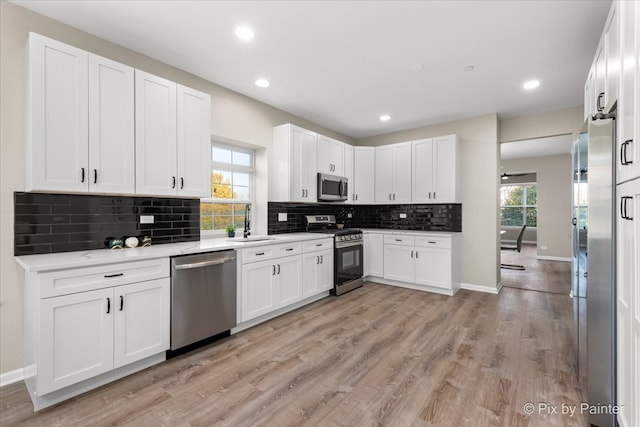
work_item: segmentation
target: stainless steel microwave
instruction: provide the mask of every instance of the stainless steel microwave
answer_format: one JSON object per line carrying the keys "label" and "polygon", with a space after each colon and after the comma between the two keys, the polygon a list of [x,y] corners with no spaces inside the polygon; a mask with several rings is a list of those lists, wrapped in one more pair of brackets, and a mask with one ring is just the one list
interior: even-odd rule
{"label": "stainless steel microwave", "polygon": [[348,199],[348,179],[344,177],[318,173],[317,188],[317,195],[318,201],[344,201]]}

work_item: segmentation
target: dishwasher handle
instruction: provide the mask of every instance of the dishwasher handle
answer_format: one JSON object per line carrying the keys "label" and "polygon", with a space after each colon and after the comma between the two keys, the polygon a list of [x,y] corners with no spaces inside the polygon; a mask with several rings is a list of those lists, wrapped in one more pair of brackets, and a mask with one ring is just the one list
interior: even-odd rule
{"label": "dishwasher handle", "polygon": [[233,261],[237,257],[227,257],[218,259],[214,260],[192,263],[177,265],[174,266],[175,270],[180,270],[200,268],[216,265],[222,264]]}

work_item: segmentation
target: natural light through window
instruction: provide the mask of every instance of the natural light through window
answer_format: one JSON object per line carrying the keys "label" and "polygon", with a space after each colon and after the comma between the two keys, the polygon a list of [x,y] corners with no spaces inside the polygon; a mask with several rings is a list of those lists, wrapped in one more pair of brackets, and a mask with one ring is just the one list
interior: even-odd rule
{"label": "natural light through window", "polygon": [[500,191],[501,221],[501,226],[506,227],[512,226],[515,227],[520,227],[525,224],[529,227],[537,227],[537,189],[536,184],[530,183],[528,184],[502,185]]}
{"label": "natural light through window", "polygon": [[254,150],[220,144],[212,143],[211,156],[211,175],[212,193],[210,198],[201,199],[201,233],[206,234],[218,234],[224,232],[229,225],[234,226],[236,230],[243,231],[246,205],[253,202]]}

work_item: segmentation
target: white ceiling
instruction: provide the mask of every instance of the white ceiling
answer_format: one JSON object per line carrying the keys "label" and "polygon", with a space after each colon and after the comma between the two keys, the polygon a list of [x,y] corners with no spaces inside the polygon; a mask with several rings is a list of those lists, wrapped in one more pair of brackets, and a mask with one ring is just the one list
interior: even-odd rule
{"label": "white ceiling", "polygon": [[563,135],[509,142],[500,144],[501,152],[501,159],[510,159],[535,157],[559,154],[567,154],[571,153],[572,145],[572,134]]}
{"label": "white ceiling", "polygon": [[[497,113],[503,118],[581,105],[584,81],[612,0],[498,1],[196,1],[153,0],[107,1],[16,0],[15,3],[187,71],[218,84],[352,137],[358,138],[489,113]],[[242,24],[252,27],[256,35],[252,42],[241,42],[234,35],[235,27]],[[542,86],[528,93],[521,88],[525,80],[539,78]],[[271,82],[271,88],[261,89],[253,85],[257,77],[267,77]],[[418,72],[410,71],[412,64],[424,64],[424,69]],[[391,120],[385,123],[378,121],[381,114],[391,114]],[[476,68],[471,73],[462,69],[469,64]]]}

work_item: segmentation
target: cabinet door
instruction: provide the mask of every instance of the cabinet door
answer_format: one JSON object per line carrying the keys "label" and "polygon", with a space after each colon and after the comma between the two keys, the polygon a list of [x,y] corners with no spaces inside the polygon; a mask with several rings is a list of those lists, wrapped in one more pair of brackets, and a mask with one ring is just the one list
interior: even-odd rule
{"label": "cabinet door", "polygon": [[276,267],[274,262],[270,261],[264,261],[242,265],[242,277],[241,281],[242,291],[242,321],[247,321],[277,309],[276,300]]}
{"label": "cabinet door", "polygon": [[459,182],[458,177],[459,171],[457,158],[458,154],[458,143],[456,135],[434,138],[434,177],[435,185],[433,191],[433,199],[439,203],[456,203],[460,201],[459,196]]}
{"label": "cabinet door", "polygon": [[332,289],[334,286],[334,258],[333,249],[322,251],[315,253],[320,256],[320,262],[318,266],[316,277],[317,282],[317,290],[320,292],[326,291]]}
{"label": "cabinet door", "polygon": [[412,146],[410,142],[399,144],[394,144],[393,153],[393,188],[392,203],[396,204],[401,203],[411,203],[412,191],[412,171]]}
{"label": "cabinet door", "polygon": [[345,176],[344,156],[345,144],[337,140],[331,139],[330,142],[330,156],[332,168],[332,174],[339,176]]}
{"label": "cabinet door", "polygon": [[301,171],[305,190],[305,202],[317,202],[317,137],[315,133],[311,132],[305,132],[303,139],[303,143],[302,158],[300,162],[302,166],[303,170]]}
{"label": "cabinet door", "polygon": [[354,146],[345,143],[344,150],[344,175],[347,179],[347,194],[348,196],[347,203],[355,202],[354,183]]}
{"label": "cabinet door", "polygon": [[596,91],[595,65],[596,64],[592,65],[587,78],[585,85],[585,99],[584,97],[585,120],[596,113],[595,101],[596,97],[595,91]]}
{"label": "cabinet door", "polygon": [[135,69],[135,82],[136,164],[136,193],[154,195],[172,195],[177,194],[177,181],[176,114],[176,83]]}
{"label": "cabinet door", "polygon": [[451,254],[450,250],[444,249],[440,249],[422,248],[416,247],[415,256],[415,283],[435,287],[448,289],[452,289],[451,276]]}
{"label": "cabinet door", "polygon": [[211,141],[210,118],[211,101],[209,95],[181,85],[177,85],[177,158],[178,194],[187,197],[211,197]]}
{"label": "cabinet door", "polygon": [[314,294],[318,291],[318,273],[320,261],[320,257],[318,252],[303,254],[302,294],[302,298],[305,298]]}
{"label": "cabinet door", "polygon": [[30,116],[26,155],[26,190],[79,191],[87,192],[88,185],[88,53],[84,51],[36,34],[31,33],[29,37],[29,102],[28,109]]}
{"label": "cabinet door", "polygon": [[276,273],[278,285],[278,298],[276,308],[283,307],[299,301],[302,296],[302,263],[300,255],[273,260],[276,265]]}
{"label": "cabinet door", "polygon": [[384,277],[384,254],[383,235],[375,233],[368,233],[364,235],[365,241],[364,273],[365,276]]}
{"label": "cabinet door", "polygon": [[393,150],[392,146],[384,146],[375,148],[375,202],[379,204],[392,204],[393,182]]}
{"label": "cabinet door", "polygon": [[434,175],[433,166],[434,162],[433,153],[433,140],[430,138],[426,139],[418,140],[412,142],[412,199],[413,203],[428,203],[433,201],[432,199],[434,184]]}
{"label": "cabinet door", "polygon": [[619,36],[619,17],[617,7],[618,2],[613,2],[608,19],[607,23],[604,30],[606,71],[605,86],[605,98],[604,103],[605,107],[605,111],[609,111],[614,103],[618,98],[618,94],[620,74],[620,66],[621,62]]}
{"label": "cabinet door", "polygon": [[617,221],[617,360],[618,371],[617,376],[617,392],[618,404],[623,406],[618,418],[621,426],[636,426],[640,420],[640,409],[632,402],[637,402],[640,397],[640,383],[637,379],[640,375],[640,368],[637,362],[640,357],[640,290],[637,285],[640,281],[640,228],[638,215],[640,211],[640,178],[618,186]]}
{"label": "cabinet door", "polygon": [[290,154],[288,167],[290,171],[290,190],[289,201],[312,202],[317,202],[316,192],[317,182],[317,134],[291,125],[290,130]]}
{"label": "cabinet door", "polygon": [[116,368],[162,352],[168,349],[170,345],[170,278],[164,278],[121,286],[115,288],[115,316],[114,367]]}
{"label": "cabinet door", "polygon": [[606,58],[604,48],[604,39],[602,39],[596,52],[594,75],[594,109],[595,113],[603,112],[605,107],[605,96],[606,74]]}
{"label": "cabinet door", "polygon": [[354,147],[354,182],[352,187],[356,204],[371,204],[375,202],[375,155],[376,151],[375,147]]}
{"label": "cabinet door", "polygon": [[317,168],[319,173],[333,174],[333,168],[331,156],[331,148],[332,142],[331,138],[327,137],[323,135],[317,135]]}
{"label": "cabinet door", "polygon": [[640,176],[640,152],[639,143],[640,111],[636,107],[636,103],[640,103],[640,67],[638,63],[640,56],[638,51],[640,47],[640,18],[635,17],[640,14],[638,2],[628,1],[619,2],[620,12],[622,63],[618,109],[619,133],[617,140],[617,182],[620,183]]}
{"label": "cabinet door", "polygon": [[95,192],[133,194],[135,190],[134,95],[134,69],[130,67],[90,53],[89,60],[89,165],[88,173],[89,190]]}
{"label": "cabinet door", "polygon": [[414,248],[409,246],[384,245],[384,278],[387,279],[413,283],[415,279],[414,266]]}
{"label": "cabinet door", "polygon": [[113,369],[113,352],[114,322],[113,318],[115,309],[113,288],[96,290],[40,300],[40,307],[38,331],[39,338],[37,388],[38,394],[42,395],[82,381]]}

